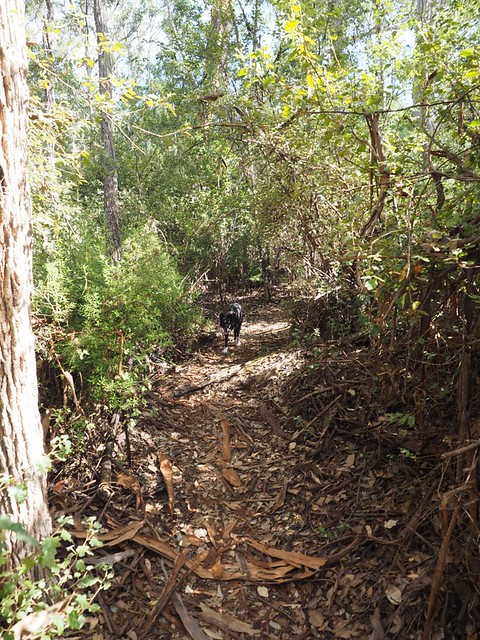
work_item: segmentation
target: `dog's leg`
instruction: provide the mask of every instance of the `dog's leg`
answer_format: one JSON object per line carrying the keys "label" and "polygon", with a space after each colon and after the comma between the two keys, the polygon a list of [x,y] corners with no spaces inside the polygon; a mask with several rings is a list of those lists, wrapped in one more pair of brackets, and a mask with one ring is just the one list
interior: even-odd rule
{"label": "dog's leg", "polygon": [[234,335],[235,341],[235,345],[238,346],[241,344],[239,334],[240,336],[240,328],[235,328]]}
{"label": "dog's leg", "polygon": [[228,353],[228,334],[226,331],[224,335],[225,341],[224,348],[222,352],[223,353],[225,354]]}

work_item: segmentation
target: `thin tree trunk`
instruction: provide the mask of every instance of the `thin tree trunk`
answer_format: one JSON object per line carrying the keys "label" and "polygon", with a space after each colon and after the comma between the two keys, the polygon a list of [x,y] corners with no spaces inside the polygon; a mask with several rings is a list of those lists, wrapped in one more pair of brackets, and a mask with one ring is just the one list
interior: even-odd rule
{"label": "thin tree trunk", "polygon": [[[102,112],[101,123],[101,134],[104,150],[102,161],[103,167],[104,201],[104,209],[106,222],[107,244],[107,251],[115,261],[119,261],[121,257],[121,246],[119,217],[118,178],[116,162],[112,120],[105,107]],[[104,0],[94,0],[94,15],[97,35],[99,62],[99,84],[100,92],[107,102],[112,99],[112,83],[111,79],[112,67],[111,55],[108,51],[108,30],[106,25]]]}
{"label": "thin tree trunk", "polygon": [[381,217],[384,207],[390,183],[390,175],[387,165],[381,136],[379,128],[379,114],[375,113],[366,117],[370,135],[371,165],[370,173],[371,177],[371,198],[373,195],[373,168],[376,167],[379,173],[377,192],[377,201],[368,220],[362,228],[360,232],[360,236],[367,236],[371,234]]}
{"label": "thin tree trunk", "polygon": [[[20,522],[29,534],[39,539],[49,534],[51,527],[46,498],[46,479],[38,464],[44,455],[43,436],[39,413],[34,342],[30,313],[31,309],[32,277],[31,242],[32,234],[31,211],[27,180],[27,142],[26,137],[28,90],[26,80],[27,67],[25,45],[24,8],[23,0],[3,0],[0,4],[0,70],[2,77],[0,84],[0,206],[0,473],[6,474],[14,485],[23,485],[26,490],[26,499],[19,504],[4,483],[0,481],[0,512],[8,515],[13,522]],[[27,545],[7,537],[7,547],[11,554],[11,563],[14,567],[27,550]]]}
{"label": "thin tree trunk", "polygon": [[53,9],[51,0],[46,0],[46,15],[43,28],[43,45],[48,59],[47,64],[50,71],[47,85],[45,91],[45,103],[48,112],[51,112],[55,103],[55,83],[54,62],[54,58],[50,35],[50,29],[53,23]]}
{"label": "thin tree trunk", "polygon": [[233,17],[233,10],[231,4],[231,0],[213,0],[211,11],[211,29],[208,46],[210,67],[209,72],[211,89],[214,91],[220,91],[226,88],[228,77],[228,70],[229,50],[228,46],[230,34],[233,26],[232,15]]}

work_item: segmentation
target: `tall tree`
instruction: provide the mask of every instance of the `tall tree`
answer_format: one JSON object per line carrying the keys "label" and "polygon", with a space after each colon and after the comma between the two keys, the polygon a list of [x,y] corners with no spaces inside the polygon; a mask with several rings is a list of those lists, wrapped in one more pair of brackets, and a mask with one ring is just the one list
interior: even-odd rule
{"label": "tall tree", "polygon": [[[39,413],[34,344],[30,313],[32,286],[31,240],[32,232],[30,199],[27,183],[27,148],[26,135],[28,91],[26,81],[26,54],[23,0],[9,0],[0,3],[0,67],[2,79],[0,88],[0,200],[0,471],[8,477],[0,485],[0,511],[16,522],[21,522],[28,533],[40,539],[49,533],[51,525],[46,500],[45,476],[38,464],[44,453],[43,436]],[[7,540],[14,565],[25,551],[20,544]],[[7,486],[10,481],[15,485],[25,487],[25,500],[18,501]]]}
{"label": "tall tree", "polygon": [[113,122],[108,110],[112,95],[112,60],[110,51],[109,34],[106,23],[106,12],[104,0],[94,0],[94,14],[98,46],[99,83],[100,93],[104,99],[104,105],[101,118],[101,134],[104,151],[102,160],[103,168],[104,200],[104,208],[106,221],[107,241],[107,250],[115,261],[121,260],[121,244],[119,220],[118,172],[116,162],[114,139]]}
{"label": "tall tree", "polygon": [[47,110],[51,111],[55,102],[55,83],[54,62],[50,31],[53,23],[53,8],[51,0],[45,0],[46,6],[46,14],[43,27],[43,44],[46,56],[47,56],[47,63],[50,69],[47,84],[45,91],[45,101]]}
{"label": "tall tree", "polygon": [[209,68],[207,70],[211,87],[213,91],[222,91],[227,87],[228,78],[229,40],[232,24],[232,18],[233,12],[230,0],[213,0],[211,8],[211,16],[210,33],[208,47]]}

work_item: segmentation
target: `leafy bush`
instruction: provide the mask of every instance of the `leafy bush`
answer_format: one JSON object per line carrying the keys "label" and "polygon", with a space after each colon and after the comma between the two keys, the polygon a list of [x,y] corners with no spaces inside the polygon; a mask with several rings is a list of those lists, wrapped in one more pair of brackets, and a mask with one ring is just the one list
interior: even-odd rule
{"label": "leafy bush", "polygon": [[74,332],[65,340],[59,349],[68,366],[81,373],[96,388],[98,393],[113,392],[111,400],[115,400],[115,388],[122,397],[136,381],[146,366],[146,356],[154,350],[165,353],[176,344],[187,345],[200,324],[200,314],[194,310],[191,297],[186,291],[185,283],[178,272],[174,261],[167,251],[165,245],[154,231],[142,230],[125,242],[122,261],[117,264],[105,257],[83,264],[82,269],[84,276],[82,291],[77,291],[78,298],[71,322]]}
{"label": "leafy bush", "polygon": [[[111,572],[98,565],[86,564],[85,558],[93,554],[93,549],[101,544],[95,537],[96,526],[93,522],[89,523],[86,539],[78,546],[65,526],[73,524],[72,520],[66,518],[59,522],[56,533],[39,543],[26,534],[20,524],[12,522],[7,516],[0,516],[0,628],[3,640],[10,640],[21,635],[18,626],[28,628],[30,638],[46,639],[64,637],[65,629],[80,629],[85,622],[87,613],[96,611],[100,608],[94,602],[97,593],[110,587]],[[14,571],[10,570],[10,560],[6,545],[3,541],[6,532],[15,539],[27,541],[33,549],[32,553],[23,559]],[[33,574],[42,575],[33,578]]]}

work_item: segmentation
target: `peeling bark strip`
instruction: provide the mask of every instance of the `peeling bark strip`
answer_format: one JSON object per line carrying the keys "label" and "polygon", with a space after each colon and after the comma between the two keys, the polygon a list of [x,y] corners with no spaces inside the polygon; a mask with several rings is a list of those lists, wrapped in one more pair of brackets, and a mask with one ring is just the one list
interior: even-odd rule
{"label": "peeling bark strip", "polygon": [[[371,173],[373,173],[374,167],[377,167],[379,174],[377,189],[377,201],[366,224],[362,228],[359,235],[363,236],[370,235],[373,231],[377,222],[379,221],[384,208],[390,182],[390,174],[387,168],[381,136],[379,129],[379,113],[369,114],[365,117],[369,128],[370,138],[371,160]],[[372,175],[370,186],[373,192],[373,175]]]}
{"label": "peeling bark strip", "polygon": [[[27,499],[19,505],[4,487],[0,490],[0,511],[16,522],[21,522],[29,534],[41,539],[50,532],[50,520],[46,502],[45,475],[38,470],[37,465],[44,453],[42,429],[39,412],[33,335],[30,316],[30,303],[32,287],[31,236],[31,214],[27,178],[26,137],[28,92],[26,80],[27,67],[25,46],[24,5],[22,0],[3,0],[0,4],[0,23],[2,30],[0,41],[0,141],[0,181],[1,185],[0,208],[0,471],[7,474],[15,484],[26,484]],[[14,566],[25,552],[25,546],[8,539],[7,546],[12,553],[11,561]]]}

